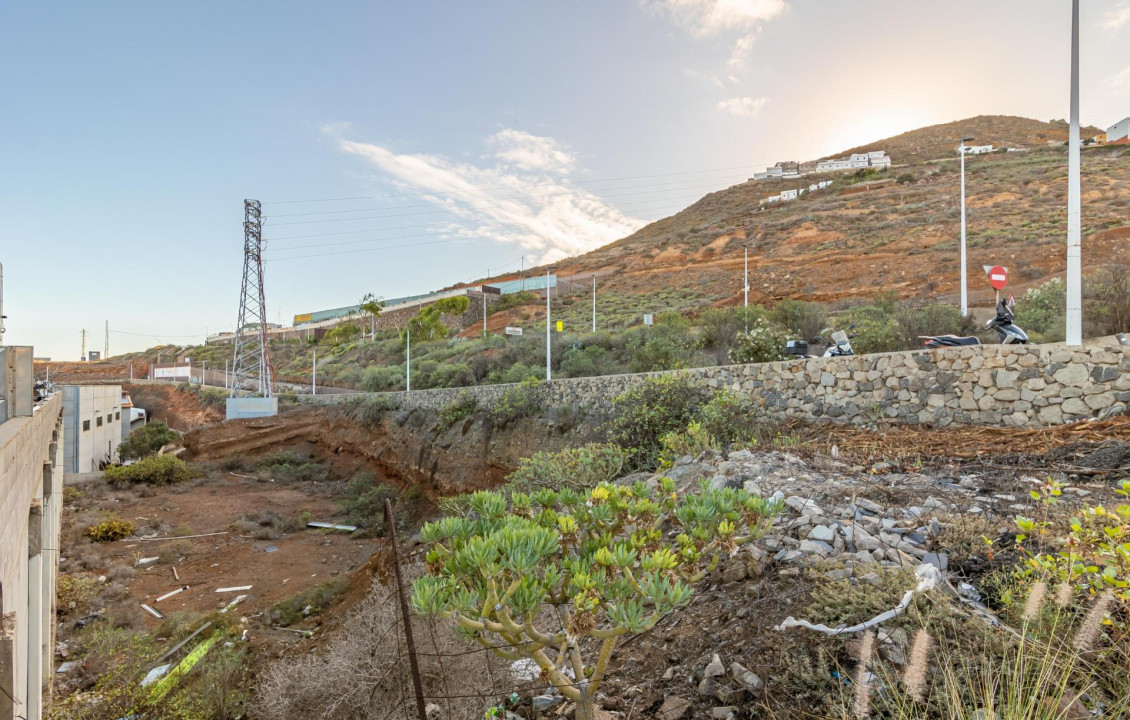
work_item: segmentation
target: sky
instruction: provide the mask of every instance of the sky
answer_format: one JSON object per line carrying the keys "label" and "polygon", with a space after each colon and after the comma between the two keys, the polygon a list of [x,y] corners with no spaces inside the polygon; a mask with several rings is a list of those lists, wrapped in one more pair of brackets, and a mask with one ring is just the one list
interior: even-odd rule
{"label": "sky", "polygon": [[[102,350],[108,321],[111,355],[164,343],[188,344],[235,325],[242,268],[244,198],[263,202],[268,319],[289,324],[296,314],[354,304],[367,292],[391,299],[578,254],[618,239],[778,160],[815,158],[923,126],[988,113],[1048,119],[1067,117],[1070,2],[1064,0],[909,2],[905,0],[638,0],[414,2],[103,2],[7,0],[0,12],[0,243],[8,344],[34,344],[37,356],[78,360],[84,328],[89,349]],[[1083,0],[1081,22],[1081,121],[1104,128],[1130,113],[1130,0]]]}

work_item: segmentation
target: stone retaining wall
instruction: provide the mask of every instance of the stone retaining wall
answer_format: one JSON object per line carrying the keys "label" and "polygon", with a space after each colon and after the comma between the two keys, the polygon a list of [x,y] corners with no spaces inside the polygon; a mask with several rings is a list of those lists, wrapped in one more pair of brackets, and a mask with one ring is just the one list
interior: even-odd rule
{"label": "stone retaining wall", "polygon": [[[1130,402],[1130,347],[1094,346],[1072,348],[1057,344],[1017,346],[989,345],[702,368],[680,371],[714,388],[724,388],[750,399],[771,415],[861,423],[885,417],[908,423],[963,424],[1026,427],[1055,425],[1086,417],[1102,417],[1125,411]],[[648,377],[664,373],[648,373],[551,381],[546,391],[550,405],[572,404],[600,409],[610,408],[612,398]],[[472,392],[483,406],[493,404],[511,385],[385,393],[404,407],[439,410],[463,392]],[[319,403],[342,402],[343,396],[303,399]]]}

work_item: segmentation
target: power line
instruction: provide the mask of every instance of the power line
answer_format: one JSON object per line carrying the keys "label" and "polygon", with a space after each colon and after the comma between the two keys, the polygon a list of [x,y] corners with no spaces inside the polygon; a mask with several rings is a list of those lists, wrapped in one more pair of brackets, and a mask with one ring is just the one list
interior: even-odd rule
{"label": "power line", "polygon": [[[383,227],[355,229],[355,230],[276,237],[267,239],[273,243],[278,241],[362,234],[372,232],[377,232],[390,229],[405,229],[417,227],[430,227],[435,223],[425,223],[413,225],[403,225],[392,228]],[[621,210],[647,206],[657,203],[663,204],[677,201],[682,202],[678,196],[666,198],[657,198],[621,204],[617,209]],[[335,243],[325,243],[314,245],[271,246],[270,250],[280,250],[327,246]],[[679,189],[679,192],[698,192],[698,190],[691,188]],[[391,238],[379,238],[373,240],[390,239],[401,239],[398,237]],[[456,212],[452,209],[438,212]],[[435,214],[433,213],[419,213],[423,214]]]}
{"label": "power line", "polygon": [[[642,188],[662,187],[672,185],[695,187],[708,183],[713,184],[723,180],[723,178],[709,179],[701,178],[688,183],[684,180],[671,182],[630,185],[612,188],[608,190],[628,190]],[[391,215],[379,215],[381,216],[332,218],[312,220],[290,221],[278,223],[268,223],[272,226],[276,226],[338,222],[385,217]],[[371,208],[322,212],[313,214],[326,215],[383,210],[388,209],[396,210],[429,207],[434,207],[435,202],[415,205],[396,206],[389,208]],[[509,202],[520,202],[526,199],[522,196],[518,195],[513,197],[491,198],[497,205]],[[425,193],[442,196],[453,194],[461,194],[459,190],[446,193]],[[600,198],[624,196],[615,194],[601,194]],[[451,199],[452,202],[469,203],[473,200]],[[560,189],[569,189],[566,185]],[[628,193],[632,195],[641,193]]]}
{"label": "power line", "polygon": [[[262,202],[266,205],[275,205],[349,201],[380,198],[420,196],[434,194],[434,192],[423,191],[346,197],[273,201]],[[581,180],[570,183],[574,185],[625,180],[643,179],[724,171],[730,170],[748,169],[755,166],[747,164],[725,168],[716,168],[645,175],[627,176],[612,178]],[[485,186],[479,189],[513,188],[513,183],[505,185]],[[447,194],[458,192],[471,192],[469,191],[451,191]],[[534,186],[538,183],[525,183]]]}

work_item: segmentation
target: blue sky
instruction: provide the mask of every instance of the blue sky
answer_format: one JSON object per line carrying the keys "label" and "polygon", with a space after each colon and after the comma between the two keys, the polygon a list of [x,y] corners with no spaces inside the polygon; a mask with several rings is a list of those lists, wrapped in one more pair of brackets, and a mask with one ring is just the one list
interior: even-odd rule
{"label": "blue sky", "polygon": [[[168,342],[193,342],[234,325],[238,298],[244,197],[263,200],[268,242],[267,297],[271,319],[355,302],[367,291],[391,297],[435,289],[498,269],[555,259],[606,243],[780,159],[809,159],[920,126],[980,114],[1015,114],[1047,120],[1066,116],[1069,1],[1061,0],[925,3],[896,0],[616,0],[561,2],[265,2],[10,2],[0,13],[0,139],[0,260],[4,265],[8,344],[34,344],[38,355],[77,360],[82,328],[91,332],[90,348],[101,349],[104,321],[110,321],[113,354]],[[1130,0],[1083,2],[1083,122],[1105,126],[1130,113]]]}

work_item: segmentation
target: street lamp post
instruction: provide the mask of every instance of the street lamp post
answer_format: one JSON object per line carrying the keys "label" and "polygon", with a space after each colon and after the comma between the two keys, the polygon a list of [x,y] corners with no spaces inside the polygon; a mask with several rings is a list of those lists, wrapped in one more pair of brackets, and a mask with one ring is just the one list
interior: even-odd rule
{"label": "street lamp post", "polygon": [[960,160],[960,174],[961,218],[960,225],[961,229],[960,246],[960,310],[963,317],[968,316],[967,271],[966,236],[966,201],[965,178],[965,166],[966,142],[974,139],[971,137],[963,137],[959,146]]}
{"label": "street lamp post", "polygon": [[1081,252],[1080,138],[1079,117],[1079,0],[1073,0],[1071,32],[1069,154],[1068,184],[1066,282],[1066,323],[1065,342],[1069,345],[1082,345]]}
{"label": "street lamp post", "polygon": [[410,363],[411,359],[410,348],[411,343],[410,334],[410,324],[406,326],[406,392],[410,392],[411,388],[411,374]]}
{"label": "street lamp post", "polygon": [[748,263],[748,245],[743,244],[744,252],[744,283],[743,287],[744,297],[744,309],[743,311],[745,327],[745,331],[748,335],[749,330],[748,323],[748,306],[749,286]]}
{"label": "street lamp post", "polygon": [[546,380],[548,383],[551,379],[551,316],[550,299],[551,295],[550,282],[550,273],[547,268],[546,275],[546,310],[547,314],[546,329]]}

